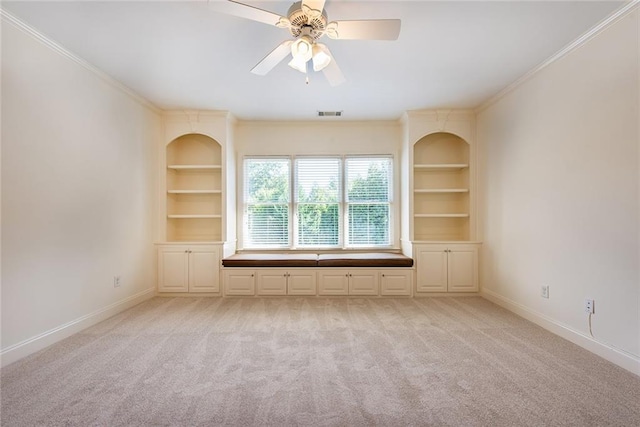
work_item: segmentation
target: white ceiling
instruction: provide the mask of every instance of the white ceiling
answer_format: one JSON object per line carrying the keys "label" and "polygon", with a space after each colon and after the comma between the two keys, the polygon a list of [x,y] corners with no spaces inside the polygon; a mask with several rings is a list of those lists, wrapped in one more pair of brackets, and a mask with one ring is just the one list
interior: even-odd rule
{"label": "white ceiling", "polygon": [[[396,119],[406,110],[434,108],[474,108],[491,97],[587,31],[622,5],[616,1],[369,1],[327,0],[325,7],[330,20],[398,18],[403,22],[398,41],[364,41],[324,39],[348,81],[340,86],[330,87],[321,73],[312,73],[310,85],[305,85],[304,75],[288,67],[285,60],[263,78],[248,71],[277,45],[290,36],[286,30],[212,11],[205,1],[140,1],[2,2],[2,8],[103,71],[161,109],[191,109],[228,110],[240,119],[263,120],[313,119],[319,110],[343,110],[343,120]],[[284,15],[293,1],[243,2]]]}

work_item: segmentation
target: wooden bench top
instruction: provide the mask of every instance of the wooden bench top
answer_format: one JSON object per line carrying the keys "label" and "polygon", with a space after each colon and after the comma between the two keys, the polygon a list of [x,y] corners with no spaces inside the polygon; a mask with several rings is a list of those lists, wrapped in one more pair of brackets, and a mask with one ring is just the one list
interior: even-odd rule
{"label": "wooden bench top", "polygon": [[360,253],[344,254],[322,254],[318,256],[318,266],[321,267],[413,267],[413,259],[401,254],[393,253]]}
{"label": "wooden bench top", "polygon": [[223,259],[222,263],[224,267],[317,267],[318,254],[286,254],[242,253],[238,253]]}
{"label": "wooden bench top", "polygon": [[270,267],[367,267],[372,268],[395,267],[413,267],[413,259],[404,255],[396,253],[368,252],[368,253],[311,254],[285,253],[284,254],[262,253],[240,253],[227,257],[222,260],[223,267],[242,267],[247,268]]}

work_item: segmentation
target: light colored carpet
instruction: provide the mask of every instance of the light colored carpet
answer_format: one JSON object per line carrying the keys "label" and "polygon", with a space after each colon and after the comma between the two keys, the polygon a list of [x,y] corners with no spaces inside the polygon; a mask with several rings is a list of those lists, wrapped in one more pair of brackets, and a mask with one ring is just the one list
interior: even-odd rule
{"label": "light colored carpet", "polygon": [[409,299],[339,298],[262,298],[258,299],[204,298],[155,298],[1,370],[2,426],[117,426],[302,425],[335,426],[383,425],[520,426],[629,426],[640,425],[640,378],[478,297]]}

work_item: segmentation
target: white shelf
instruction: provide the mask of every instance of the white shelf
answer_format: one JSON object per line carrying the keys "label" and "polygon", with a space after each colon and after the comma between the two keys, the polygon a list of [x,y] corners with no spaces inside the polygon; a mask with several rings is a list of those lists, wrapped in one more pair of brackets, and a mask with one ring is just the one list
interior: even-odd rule
{"label": "white shelf", "polygon": [[220,190],[168,190],[167,192],[170,194],[220,194],[223,192]]}
{"label": "white shelf", "polygon": [[168,165],[167,167],[168,169],[177,170],[210,170],[221,169],[221,165]]}
{"label": "white shelf", "polygon": [[414,217],[419,218],[468,218],[470,214],[460,213],[443,213],[441,214],[415,214]]}
{"label": "white shelf", "polygon": [[418,189],[414,190],[414,193],[468,193],[469,189],[460,188],[458,189]]}
{"label": "white shelf", "polygon": [[223,216],[216,214],[197,214],[193,215],[167,215],[167,218],[174,219],[211,219],[220,218]]}
{"label": "white shelf", "polygon": [[467,168],[470,166],[467,164],[415,164],[413,169],[432,170],[458,170]]}

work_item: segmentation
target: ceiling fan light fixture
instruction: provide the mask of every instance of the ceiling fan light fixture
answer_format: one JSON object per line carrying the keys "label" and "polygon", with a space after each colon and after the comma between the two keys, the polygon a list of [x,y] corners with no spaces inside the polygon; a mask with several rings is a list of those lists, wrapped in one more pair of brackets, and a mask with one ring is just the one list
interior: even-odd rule
{"label": "ceiling fan light fixture", "polygon": [[331,57],[327,48],[324,44],[317,43],[313,45],[313,67],[314,71],[319,71],[323,70],[327,66],[328,66],[331,61]]}
{"label": "ceiling fan light fixture", "polygon": [[305,62],[311,59],[313,55],[313,42],[311,38],[307,36],[302,36],[294,42],[291,46],[291,52],[294,59]]}
{"label": "ceiling fan light fixture", "polygon": [[307,71],[307,64],[308,60],[306,60],[300,57],[295,57],[294,55],[294,57],[288,64],[290,67],[302,73],[306,73]]}

